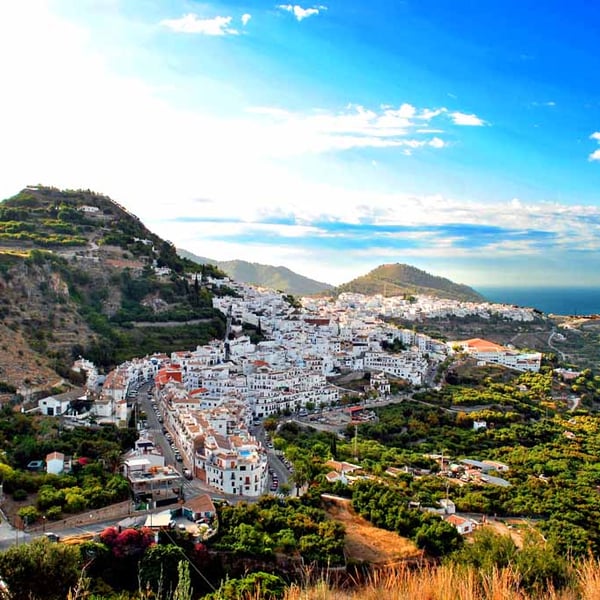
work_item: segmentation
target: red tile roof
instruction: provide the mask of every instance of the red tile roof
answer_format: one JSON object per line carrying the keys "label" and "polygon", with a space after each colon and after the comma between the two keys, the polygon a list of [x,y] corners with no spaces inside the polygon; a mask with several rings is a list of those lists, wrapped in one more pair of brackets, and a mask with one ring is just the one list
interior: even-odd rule
{"label": "red tile roof", "polygon": [[462,342],[462,346],[463,345],[470,349],[476,350],[480,352],[488,352],[503,351],[506,349],[504,347],[493,342],[479,338],[474,338]]}

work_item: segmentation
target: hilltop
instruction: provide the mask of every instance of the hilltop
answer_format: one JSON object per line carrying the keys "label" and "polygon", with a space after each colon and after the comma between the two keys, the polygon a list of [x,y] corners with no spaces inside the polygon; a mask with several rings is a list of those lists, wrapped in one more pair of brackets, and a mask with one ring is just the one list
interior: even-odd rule
{"label": "hilltop", "polygon": [[239,260],[219,261],[199,256],[182,249],[178,249],[179,255],[199,264],[209,264],[214,265],[225,272],[234,280],[263,287],[279,290],[285,293],[296,295],[311,295],[329,291],[333,289],[332,285],[314,280],[299,274],[283,266],[273,266]]}
{"label": "hilltop", "polygon": [[337,293],[348,292],[361,293],[367,295],[382,294],[386,296],[412,295],[419,294],[428,295],[456,300],[481,302],[486,301],[484,297],[468,286],[455,283],[445,278],[433,275],[409,265],[398,263],[381,265],[368,273],[336,288]]}
{"label": "hilltop", "polygon": [[108,197],[86,190],[60,190],[50,187],[36,186],[27,188],[0,203],[0,313],[4,325],[0,329],[0,391],[26,388],[33,391],[67,383],[73,358],[81,355],[106,368],[130,358],[148,353],[196,346],[224,333],[223,315],[212,309],[212,290],[208,282],[209,276],[222,277],[222,273],[210,267],[203,268],[178,256],[173,245],[148,230],[138,218]]}

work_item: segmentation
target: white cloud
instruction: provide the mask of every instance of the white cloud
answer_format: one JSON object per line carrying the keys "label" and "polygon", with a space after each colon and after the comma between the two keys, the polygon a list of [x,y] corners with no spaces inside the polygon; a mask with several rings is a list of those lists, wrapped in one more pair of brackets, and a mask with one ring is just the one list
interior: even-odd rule
{"label": "white cloud", "polygon": [[[11,195],[26,185],[40,183],[69,188],[89,188],[110,195],[142,219],[157,234],[202,255],[280,262],[312,276],[326,280],[349,279],[349,269],[361,271],[374,256],[355,257],[351,251],[300,248],[304,238],[323,236],[330,240],[352,234],[327,231],[319,224],[328,221],[384,227],[384,231],[365,232],[365,246],[379,247],[393,258],[396,249],[385,244],[393,237],[416,240],[422,235],[424,247],[414,254],[426,252],[433,259],[475,253],[460,247],[455,237],[436,233],[435,227],[451,223],[491,225],[506,229],[547,232],[557,250],[586,252],[600,248],[600,209],[594,206],[532,203],[522,198],[516,204],[509,195],[505,203],[476,202],[439,195],[412,195],[380,190],[397,189],[383,153],[363,156],[365,171],[332,153],[337,150],[374,147],[407,154],[442,151],[448,142],[436,125],[456,133],[452,113],[442,107],[421,107],[406,103],[372,109],[354,104],[342,110],[289,111],[282,108],[259,108],[229,119],[169,104],[155,87],[143,80],[116,74],[102,55],[93,51],[91,32],[50,14],[47,3],[0,3],[0,55],[13,57],[11,61],[0,61],[0,81],[20,94],[5,94],[1,99],[0,128],[2,132],[0,197]],[[500,234],[498,251],[537,252],[543,243],[529,245],[518,238],[505,242]],[[333,183],[315,173],[317,163],[340,168],[345,176]],[[199,214],[214,221],[201,224],[181,222],[181,217]],[[255,233],[257,242],[237,241],[234,235]],[[243,224],[228,224],[233,209]],[[280,218],[276,224],[259,225],[271,216]],[[273,206],[285,207],[285,214],[273,215]],[[40,103],[40,90],[52,90]],[[600,131],[595,131],[590,138],[600,143]],[[600,161],[600,147],[589,159]],[[395,233],[388,225],[402,226],[402,233]],[[400,261],[414,250],[395,254]],[[310,161],[317,152],[332,154]],[[211,199],[199,206],[198,199]],[[377,170],[370,161],[377,158]]]}
{"label": "white cloud", "polygon": [[[600,149],[597,149],[588,156],[588,160],[591,161],[600,161]],[[590,135],[590,139],[597,140],[600,144],[600,131],[596,132],[595,132]]]}
{"label": "white cloud", "polygon": [[[261,117],[261,131],[260,136],[270,153],[287,156],[309,153],[318,153],[348,150],[354,148],[403,148],[415,149],[428,146],[437,150],[445,147],[449,144],[438,135],[433,137],[426,135],[434,133],[441,134],[445,132],[441,129],[426,127],[429,123],[445,113],[446,109],[420,109],[409,104],[403,104],[396,108],[384,105],[379,111],[352,104],[340,111],[315,110],[310,112],[294,112],[279,108],[257,107],[247,110],[252,114]],[[405,150],[404,154],[410,155],[410,151]]]}
{"label": "white cloud", "polygon": [[420,113],[416,115],[416,117],[423,120],[428,121],[448,111],[446,108],[439,108],[437,109],[423,109]]}
{"label": "white cloud", "polygon": [[456,111],[449,114],[454,124],[464,126],[481,126],[486,123],[481,118],[474,114],[468,114]]}
{"label": "white cloud", "polygon": [[434,148],[442,148],[446,146],[448,144],[441,139],[437,137],[433,137],[429,142],[429,145]]}
{"label": "white cloud", "polygon": [[304,8],[299,5],[294,5],[289,4],[285,5],[279,5],[278,8],[285,11],[292,13],[299,22],[306,18],[317,15],[323,10],[327,10],[325,6],[314,7],[308,8]]}
{"label": "white cloud", "polygon": [[247,13],[246,13],[242,15],[241,20],[243,26],[246,26],[251,19],[252,18],[251,14]]}
{"label": "white cloud", "polygon": [[[240,32],[229,26],[232,20],[232,16],[219,16],[209,19],[205,19],[199,18],[195,13],[189,13],[178,19],[167,19],[160,21],[160,25],[179,33],[185,33],[200,34],[212,36],[236,35]],[[250,15],[243,15],[242,22],[245,17]]]}

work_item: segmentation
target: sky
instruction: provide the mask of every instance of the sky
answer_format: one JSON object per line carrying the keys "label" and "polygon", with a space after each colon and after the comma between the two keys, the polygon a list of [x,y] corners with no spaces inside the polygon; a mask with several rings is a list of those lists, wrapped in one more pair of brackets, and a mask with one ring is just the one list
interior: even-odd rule
{"label": "sky", "polygon": [[239,259],[288,267],[308,277],[333,284],[343,283],[384,263],[406,263],[471,286],[600,286],[600,80],[597,74],[600,12],[590,0],[485,0],[337,0],[291,4],[265,1],[197,2],[190,0],[7,0],[0,3],[0,199],[9,197],[30,184],[89,189],[108,195],[138,216],[151,230],[180,248],[217,260]]}

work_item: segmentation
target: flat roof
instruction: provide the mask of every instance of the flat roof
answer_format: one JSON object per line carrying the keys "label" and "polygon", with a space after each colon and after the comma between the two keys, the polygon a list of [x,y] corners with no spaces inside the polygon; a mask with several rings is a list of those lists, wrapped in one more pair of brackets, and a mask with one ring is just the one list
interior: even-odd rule
{"label": "flat roof", "polygon": [[149,460],[146,458],[136,458],[134,459],[128,459],[124,461],[124,465],[125,464],[129,467],[143,466],[147,466],[151,464]]}
{"label": "flat roof", "polygon": [[148,514],[144,525],[145,527],[154,528],[167,528],[172,520],[172,516],[170,511],[165,511],[160,513],[154,514]]}
{"label": "flat roof", "polygon": [[502,478],[485,474],[481,476],[481,481],[494,485],[505,487],[510,487],[512,484],[508,481]]}
{"label": "flat roof", "polygon": [[134,472],[127,474],[131,481],[139,482],[148,481],[174,480],[182,478],[182,475],[174,469],[165,470],[162,466],[158,471],[153,473],[148,471],[142,472]]}
{"label": "flat roof", "polygon": [[484,471],[494,470],[493,469],[492,465],[478,460],[470,459],[462,459],[460,462],[465,465],[480,469]]}

